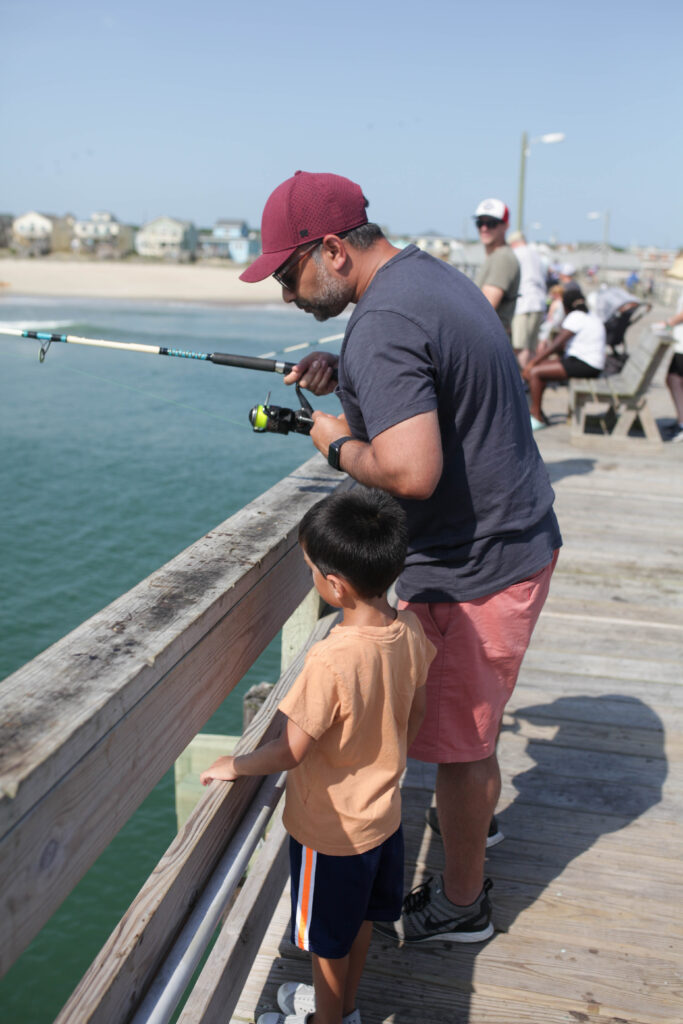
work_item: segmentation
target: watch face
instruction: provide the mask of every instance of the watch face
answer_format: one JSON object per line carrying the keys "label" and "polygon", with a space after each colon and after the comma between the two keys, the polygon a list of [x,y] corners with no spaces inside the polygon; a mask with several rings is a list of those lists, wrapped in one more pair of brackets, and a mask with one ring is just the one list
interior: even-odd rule
{"label": "watch face", "polygon": [[350,437],[344,437],[332,442],[328,448],[328,464],[333,468],[339,470],[340,468],[340,449],[345,442],[351,439]]}

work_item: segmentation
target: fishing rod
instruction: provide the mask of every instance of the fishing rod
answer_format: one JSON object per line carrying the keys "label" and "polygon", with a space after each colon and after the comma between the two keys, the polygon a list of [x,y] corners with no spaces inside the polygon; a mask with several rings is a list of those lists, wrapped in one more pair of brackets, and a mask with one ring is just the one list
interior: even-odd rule
{"label": "fishing rod", "polygon": [[[160,346],[97,339],[25,329],[0,327],[0,334],[35,340],[42,342],[38,360],[43,363],[52,343],[72,344],[203,361],[219,365],[278,373],[282,375],[288,375],[297,364],[278,359],[216,352],[208,353],[176,349]],[[255,433],[272,432],[284,434],[291,432],[309,434],[313,424],[312,407],[303,395],[297,382],[295,389],[301,406],[298,410],[270,405],[270,391],[264,403],[253,407],[249,413],[249,420]],[[319,339],[319,343],[340,339],[341,334]],[[309,347],[305,344],[293,346],[291,349]]]}

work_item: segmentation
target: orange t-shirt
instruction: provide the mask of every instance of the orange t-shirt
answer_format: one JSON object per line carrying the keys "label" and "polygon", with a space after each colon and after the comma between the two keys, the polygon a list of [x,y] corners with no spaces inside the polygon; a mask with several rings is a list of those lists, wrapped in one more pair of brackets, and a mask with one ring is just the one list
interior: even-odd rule
{"label": "orange t-shirt", "polygon": [[288,774],[283,822],[288,832],[303,845],[329,855],[351,855],[373,849],[396,831],[401,819],[399,780],[405,767],[408,718],[416,689],[425,684],[428,668],[436,652],[413,612],[399,611],[396,620],[387,627],[337,626],[308,653],[303,670],[278,707],[286,716],[317,741],[303,762]]}

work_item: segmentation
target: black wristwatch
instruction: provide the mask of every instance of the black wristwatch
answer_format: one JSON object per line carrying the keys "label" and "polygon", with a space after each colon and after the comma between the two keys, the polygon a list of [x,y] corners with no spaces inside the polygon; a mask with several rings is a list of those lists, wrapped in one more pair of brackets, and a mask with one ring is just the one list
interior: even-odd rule
{"label": "black wristwatch", "polygon": [[330,443],[328,450],[328,462],[331,467],[339,471],[342,471],[340,465],[340,450],[343,444],[348,441],[354,439],[350,436],[344,436]]}

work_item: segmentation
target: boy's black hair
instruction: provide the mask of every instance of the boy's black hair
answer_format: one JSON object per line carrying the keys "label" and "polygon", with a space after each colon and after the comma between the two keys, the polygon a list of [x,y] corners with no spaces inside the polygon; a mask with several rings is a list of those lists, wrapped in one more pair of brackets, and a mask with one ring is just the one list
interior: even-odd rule
{"label": "boy's black hair", "polygon": [[360,596],[367,598],[382,596],[401,571],[405,561],[407,546],[407,529],[405,513],[396,500],[384,491],[358,486],[349,491],[337,492],[316,503],[304,516],[299,527],[299,542],[305,550],[308,557],[324,576],[335,574],[350,582]]}

